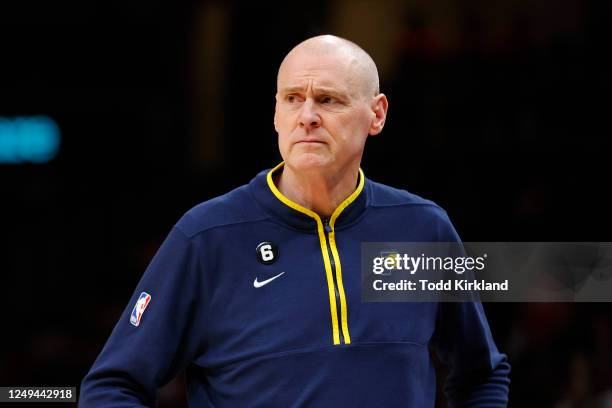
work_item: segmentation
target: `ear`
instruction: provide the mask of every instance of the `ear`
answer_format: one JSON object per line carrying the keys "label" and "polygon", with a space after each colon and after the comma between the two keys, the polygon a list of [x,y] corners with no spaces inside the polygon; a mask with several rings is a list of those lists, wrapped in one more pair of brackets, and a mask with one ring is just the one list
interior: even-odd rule
{"label": "ear", "polygon": [[382,130],[384,126],[388,109],[388,100],[384,94],[381,93],[376,96],[372,98],[371,107],[374,116],[370,126],[369,133],[370,136],[378,135]]}

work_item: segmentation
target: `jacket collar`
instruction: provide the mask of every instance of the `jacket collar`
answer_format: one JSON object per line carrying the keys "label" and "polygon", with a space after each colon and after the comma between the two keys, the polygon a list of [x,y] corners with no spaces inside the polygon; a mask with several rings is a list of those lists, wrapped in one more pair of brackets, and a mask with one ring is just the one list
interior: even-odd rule
{"label": "jacket collar", "polygon": [[[270,216],[295,228],[317,232],[317,219],[326,222],[325,218],[285,197],[277,188],[273,180],[273,175],[283,171],[284,161],[275,167],[261,172],[249,183],[250,190],[256,200]],[[366,209],[368,200],[369,182],[365,177],[363,171],[359,168],[359,177],[356,190],[337,207],[327,221],[332,228],[336,229],[345,227],[356,221]]]}

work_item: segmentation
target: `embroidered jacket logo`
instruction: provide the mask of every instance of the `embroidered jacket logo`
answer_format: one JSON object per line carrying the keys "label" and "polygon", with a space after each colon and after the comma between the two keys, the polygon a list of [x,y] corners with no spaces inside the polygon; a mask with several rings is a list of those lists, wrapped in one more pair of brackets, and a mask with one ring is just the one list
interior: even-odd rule
{"label": "embroidered jacket logo", "polygon": [[281,273],[273,277],[263,281],[258,281],[257,276],[255,279],[253,283],[253,285],[255,288],[259,288],[267,284],[284,274],[286,272],[281,272]]}
{"label": "embroidered jacket logo", "polygon": [[142,292],[139,297],[132,311],[130,318],[130,323],[135,326],[139,326],[142,316],[149,303],[151,299],[151,295],[145,292]]}

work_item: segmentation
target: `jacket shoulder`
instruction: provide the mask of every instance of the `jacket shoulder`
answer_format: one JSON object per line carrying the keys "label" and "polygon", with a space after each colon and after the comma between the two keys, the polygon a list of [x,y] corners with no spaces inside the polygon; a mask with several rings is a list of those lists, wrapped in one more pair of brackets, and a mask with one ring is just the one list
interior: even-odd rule
{"label": "jacket shoulder", "polygon": [[408,206],[419,206],[429,208],[434,211],[444,211],[439,205],[432,201],[402,189],[395,188],[378,182],[371,182],[371,205],[375,207]]}
{"label": "jacket shoulder", "polygon": [[460,240],[446,211],[433,201],[426,199],[405,190],[399,189],[375,182],[371,182],[371,207],[380,209],[384,211],[390,211],[393,215],[404,217],[411,220],[418,219],[428,224],[430,229],[436,232],[437,240],[442,241],[451,242]]}
{"label": "jacket shoulder", "polygon": [[186,212],[174,226],[181,230],[186,236],[191,237],[199,233],[212,228],[250,222],[259,221],[268,218],[259,208],[249,192],[248,185],[243,185],[227,193],[198,204]]}

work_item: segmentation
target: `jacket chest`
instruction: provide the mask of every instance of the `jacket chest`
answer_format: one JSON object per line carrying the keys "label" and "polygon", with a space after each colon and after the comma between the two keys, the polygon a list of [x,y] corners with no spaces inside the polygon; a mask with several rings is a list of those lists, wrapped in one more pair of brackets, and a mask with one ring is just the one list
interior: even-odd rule
{"label": "jacket chest", "polygon": [[435,304],[366,303],[361,301],[361,237],[353,237],[348,233],[327,234],[265,234],[226,241],[223,248],[219,248],[215,261],[215,277],[211,281],[209,296],[210,331],[214,338],[224,339],[224,346],[263,353],[314,345],[343,345],[355,342],[390,342],[403,341],[427,343],[434,326]]}

